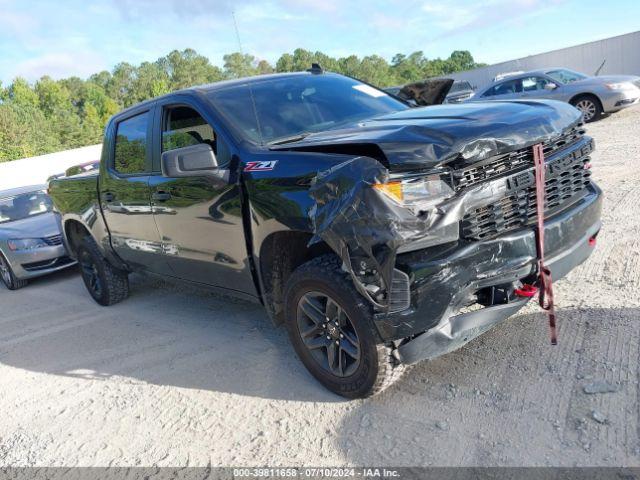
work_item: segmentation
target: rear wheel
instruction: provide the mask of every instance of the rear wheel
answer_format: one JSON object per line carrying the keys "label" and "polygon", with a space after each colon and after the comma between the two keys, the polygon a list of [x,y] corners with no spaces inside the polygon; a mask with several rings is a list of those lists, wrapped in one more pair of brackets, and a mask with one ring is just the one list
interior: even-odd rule
{"label": "rear wheel", "polygon": [[86,287],[89,292],[96,302],[104,306],[112,305],[120,302],[128,297],[129,292],[128,273],[113,266],[105,259],[94,239],[87,235],[81,242],[77,252],[77,256],[81,269],[81,274]]}
{"label": "rear wheel", "polygon": [[602,112],[602,108],[600,102],[597,98],[592,95],[583,95],[572,100],[571,104],[575,107],[582,112],[584,121],[588,123],[597,120],[601,116]]}
{"label": "rear wheel", "polygon": [[2,280],[6,287],[10,290],[16,290],[22,288],[27,285],[27,280],[22,280],[17,278],[10,265],[3,255],[0,252],[0,276]]}
{"label": "rear wheel", "polygon": [[350,278],[341,268],[341,261],[336,256],[322,256],[308,262],[297,269],[287,282],[286,297],[286,323],[291,341],[300,359],[312,375],[329,390],[348,398],[363,398],[381,392],[400,377],[404,367],[392,356],[392,349],[378,340],[374,325],[372,308],[355,289]]}

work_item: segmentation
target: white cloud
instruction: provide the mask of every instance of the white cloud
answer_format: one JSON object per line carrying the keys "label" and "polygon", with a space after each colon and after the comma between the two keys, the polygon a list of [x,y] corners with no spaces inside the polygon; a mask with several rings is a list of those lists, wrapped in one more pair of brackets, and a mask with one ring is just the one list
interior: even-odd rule
{"label": "white cloud", "polygon": [[436,25],[444,29],[448,35],[475,30],[511,22],[549,8],[555,7],[565,0],[490,0],[480,3],[474,3],[467,5],[461,3],[447,4],[428,2],[423,4],[421,8],[423,12],[432,18]]}
{"label": "white cloud", "polygon": [[67,52],[51,53],[28,59],[17,64],[14,68],[12,74],[13,78],[20,76],[25,78],[30,81],[34,81],[44,75],[48,75],[55,79],[76,76],[83,78],[87,77],[102,70],[111,68],[111,66],[106,64],[101,57],[94,52],[85,51],[83,52]]}

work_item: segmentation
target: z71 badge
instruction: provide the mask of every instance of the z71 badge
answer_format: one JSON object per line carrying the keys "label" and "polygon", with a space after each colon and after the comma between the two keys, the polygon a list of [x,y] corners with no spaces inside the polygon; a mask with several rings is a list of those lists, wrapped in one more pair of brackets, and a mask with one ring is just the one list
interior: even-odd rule
{"label": "z71 badge", "polygon": [[245,165],[244,172],[265,171],[270,171],[274,169],[278,161],[274,160],[272,161],[259,161],[249,162]]}

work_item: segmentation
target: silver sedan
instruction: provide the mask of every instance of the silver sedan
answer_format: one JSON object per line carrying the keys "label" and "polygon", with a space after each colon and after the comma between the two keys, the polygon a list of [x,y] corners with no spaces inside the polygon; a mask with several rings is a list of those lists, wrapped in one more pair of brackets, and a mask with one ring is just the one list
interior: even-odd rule
{"label": "silver sedan", "polygon": [[529,71],[506,76],[495,82],[479,90],[469,101],[505,100],[518,99],[537,99],[542,98],[563,101],[571,104],[582,111],[584,120],[590,122],[598,119],[602,113],[612,113],[640,102],[640,77],[634,76],[600,76],[592,77],[563,68],[548,69]]}
{"label": "silver sedan", "polygon": [[46,186],[40,185],[0,191],[0,276],[3,282],[11,291],[25,286],[28,279],[48,274],[68,267],[76,263],[67,254],[62,238],[60,223],[52,210],[52,203],[45,190]]}

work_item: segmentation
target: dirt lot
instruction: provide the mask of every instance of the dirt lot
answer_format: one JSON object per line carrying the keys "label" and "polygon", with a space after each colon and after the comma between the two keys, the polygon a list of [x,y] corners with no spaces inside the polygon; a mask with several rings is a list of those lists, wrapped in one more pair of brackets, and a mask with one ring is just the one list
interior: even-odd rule
{"label": "dirt lot", "polygon": [[[640,107],[602,120],[588,128],[597,143],[593,173],[606,194],[604,227],[593,257],[556,286],[560,323],[558,347],[550,347],[545,319],[533,306],[464,348],[432,362],[420,364],[383,395],[364,401],[347,402],[326,392],[306,373],[289,345],[284,331],[273,329],[261,307],[133,276],[131,299],[117,306],[103,309],[92,302],[75,270],[37,281],[18,293],[0,289],[0,442],[0,465],[81,466],[132,465],[462,465],[640,465],[639,382],[640,250]],[[613,390],[607,393],[588,393],[584,390]]]}

